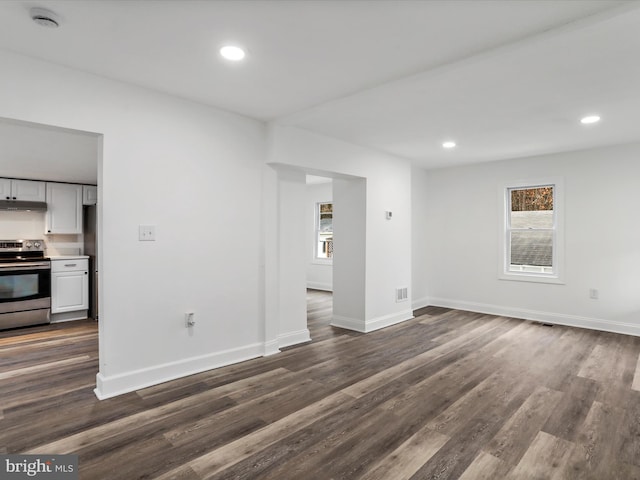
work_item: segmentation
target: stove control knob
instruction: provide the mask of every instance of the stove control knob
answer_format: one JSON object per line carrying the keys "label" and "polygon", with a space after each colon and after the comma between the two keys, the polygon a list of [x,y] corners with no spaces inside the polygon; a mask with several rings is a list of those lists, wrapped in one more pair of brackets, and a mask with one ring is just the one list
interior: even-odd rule
{"label": "stove control knob", "polygon": [[32,246],[31,242],[27,242],[26,245],[27,248],[31,248]]}
{"label": "stove control knob", "polygon": [[35,248],[39,248],[41,246],[40,242],[35,242],[34,245]]}

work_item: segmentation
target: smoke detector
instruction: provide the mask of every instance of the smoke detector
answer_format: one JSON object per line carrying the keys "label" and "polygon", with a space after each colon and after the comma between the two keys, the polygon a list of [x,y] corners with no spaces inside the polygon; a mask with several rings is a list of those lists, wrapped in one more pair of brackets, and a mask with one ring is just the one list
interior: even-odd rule
{"label": "smoke detector", "polygon": [[30,10],[30,15],[33,21],[39,25],[44,27],[53,28],[57,28],[59,25],[59,17],[53,12],[43,8],[35,7]]}

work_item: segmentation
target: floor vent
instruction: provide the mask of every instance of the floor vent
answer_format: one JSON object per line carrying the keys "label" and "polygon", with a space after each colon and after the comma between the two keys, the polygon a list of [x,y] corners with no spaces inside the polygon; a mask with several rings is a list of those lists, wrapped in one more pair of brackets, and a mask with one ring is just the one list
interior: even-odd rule
{"label": "floor vent", "polygon": [[396,288],[396,303],[408,300],[408,287],[399,287],[401,288]]}
{"label": "floor vent", "polygon": [[535,321],[534,324],[547,327],[552,327],[555,325],[553,324],[547,323]]}

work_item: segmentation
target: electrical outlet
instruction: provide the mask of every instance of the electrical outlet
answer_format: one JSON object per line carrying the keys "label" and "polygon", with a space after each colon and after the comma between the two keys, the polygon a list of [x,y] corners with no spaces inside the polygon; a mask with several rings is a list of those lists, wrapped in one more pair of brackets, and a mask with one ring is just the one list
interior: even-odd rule
{"label": "electrical outlet", "polygon": [[589,298],[592,299],[598,299],[599,297],[599,291],[596,289],[593,288],[589,289]]}
{"label": "electrical outlet", "polygon": [[139,225],[139,241],[156,241],[156,225]]}
{"label": "electrical outlet", "polygon": [[194,313],[192,312],[188,312],[186,313],[185,314],[185,320],[186,326],[187,328],[192,327],[195,325]]}

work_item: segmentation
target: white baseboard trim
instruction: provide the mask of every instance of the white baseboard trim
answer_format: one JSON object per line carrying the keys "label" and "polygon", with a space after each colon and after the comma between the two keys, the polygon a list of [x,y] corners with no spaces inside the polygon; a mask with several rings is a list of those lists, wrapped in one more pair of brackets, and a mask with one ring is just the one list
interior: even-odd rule
{"label": "white baseboard trim", "polygon": [[263,356],[269,356],[275,354],[280,353],[279,345],[279,341],[277,338],[264,343],[264,351]]}
{"label": "white baseboard trim", "polygon": [[88,310],[81,310],[83,311],[62,312],[64,313],[51,314],[50,323],[59,323],[71,321],[82,320],[86,320],[88,317]]}
{"label": "white baseboard trim", "polygon": [[105,376],[98,372],[96,378],[96,387],[94,392],[98,399],[102,400],[138,390],[147,387],[190,375],[259,357],[264,354],[264,343],[259,343],[202,356],[193,357],[178,361],[110,376]]}
{"label": "white baseboard trim", "polygon": [[350,330],[357,331],[362,333],[366,333],[366,325],[365,320],[342,316],[333,314],[332,319],[330,325],[333,326]]}
{"label": "white baseboard trim", "polygon": [[311,341],[310,333],[308,329],[305,329],[293,332],[289,332],[284,334],[278,335],[278,347],[281,348]]}
{"label": "white baseboard trim", "polygon": [[306,288],[310,289],[333,292],[333,289],[332,284],[327,283],[311,282],[308,281],[306,287]]}
{"label": "white baseboard trim", "polygon": [[502,316],[575,327],[630,335],[636,336],[640,336],[640,325],[582,316],[532,310],[510,307],[449,299],[430,297],[428,303],[428,305]]}
{"label": "white baseboard trim", "polygon": [[341,328],[357,331],[363,333],[367,333],[396,324],[414,318],[412,310],[407,310],[401,312],[387,315],[367,320],[357,319],[337,315],[333,315],[331,325]]}
{"label": "white baseboard trim", "polygon": [[432,300],[428,297],[424,297],[419,299],[414,299],[412,302],[412,310],[416,311],[415,310],[426,307],[431,305],[430,301]]}

